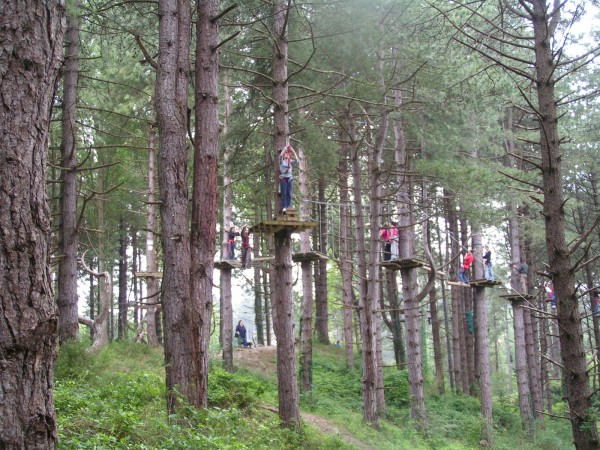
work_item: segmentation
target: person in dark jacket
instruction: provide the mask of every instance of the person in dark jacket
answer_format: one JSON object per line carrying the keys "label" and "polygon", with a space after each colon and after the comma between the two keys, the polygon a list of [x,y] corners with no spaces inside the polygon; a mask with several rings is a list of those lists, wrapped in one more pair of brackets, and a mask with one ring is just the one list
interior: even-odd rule
{"label": "person in dark jacket", "polygon": [[528,285],[528,264],[523,262],[521,263],[514,263],[513,266],[516,272],[519,276],[520,286],[522,295],[528,293],[527,283]]}
{"label": "person in dark jacket", "polygon": [[235,238],[241,234],[235,230],[235,226],[231,226],[229,231],[227,232],[228,234],[228,246],[227,259],[230,260],[234,260],[235,258],[235,247],[236,249]]}
{"label": "person in dark jacket", "polygon": [[494,278],[491,253],[489,246],[485,246],[484,249],[483,261],[484,265],[484,278],[488,280],[494,281]]}
{"label": "person in dark jacket", "polygon": [[239,345],[245,347],[249,347],[252,345],[251,344],[247,342],[247,331],[244,325],[243,320],[240,320],[237,325],[235,331],[235,336],[237,337]]}

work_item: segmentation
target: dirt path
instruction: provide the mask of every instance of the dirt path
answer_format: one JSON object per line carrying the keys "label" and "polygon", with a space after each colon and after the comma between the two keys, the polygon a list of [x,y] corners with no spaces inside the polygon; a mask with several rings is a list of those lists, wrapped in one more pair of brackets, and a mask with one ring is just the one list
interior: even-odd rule
{"label": "dirt path", "polygon": [[[239,349],[234,352],[234,364],[238,366],[259,374],[264,377],[269,379],[276,380],[277,376],[276,363],[276,347],[272,346],[268,347],[259,347],[251,349]],[[355,438],[345,429],[325,418],[305,412],[301,412],[301,418],[305,423],[323,433],[329,435],[335,435],[344,441],[352,445],[361,450],[369,450],[375,448]],[[278,413],[277,407],[272,405],[263,405],[262,408]]]}

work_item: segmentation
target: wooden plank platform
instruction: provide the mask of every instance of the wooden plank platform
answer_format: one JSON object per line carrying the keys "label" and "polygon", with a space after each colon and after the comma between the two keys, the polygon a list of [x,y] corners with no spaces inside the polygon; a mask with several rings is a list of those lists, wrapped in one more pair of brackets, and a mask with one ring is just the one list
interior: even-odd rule
{"label": "wooden plank platform", "polygon": [[387,261],[382,261],[380,264],[381,267],[385,267],[394,270],[399,270],[403,268],[417,268],[425,266],[425,262],[416,259],[409,258],[405,259],[398,259]]}
{"label": "wooden plank platform", "polygon": [[252,233],[274,234],[284,229],[290,229],[294,232],[299,232],[308,230],[316,227],[319,223],[311,221],[302,221],[297,212],[293,209],[288,209],[286,213],[278,215],[275,219],[264,221],[251,227],[249,231]]}
{"label": "wooden plank platform", "polygon": [[508,301],[532,300],[535,299],[535,295],[525,294],[507,294],[505,295],[500,295],[499,297],[504,299]]}
{"label": "wooden plank platform", "polygon": [[251,261],[250,266],[253,267],[266,267],[273,262],[274,262],[275,258],[274,256],[260,256],[262,257],[253,258]]}
{"label": "wooden plank platform", "polygon": [[242,265],[240,261],[236,260],[222,260],[214,263],[214,267],[217,269],[221,270],[234,269],[241,268]]}
{"label": "wooden plank platform", "polygon": [[319,252],[313,251],[309,251],[311,252],[299,253],[294,253],[292,256],[292,260],[295,262],[311,261],[324,260],[328,260],[328,257],[324,254]]}
{"label": "wooden plank platform", "polygon": [[133,272],[134,276],[137,277],[145,277],[162,278],[162,272]]}
{"label": "wooden plank platform", "polygon": [[449,285],[462,287],[469,288],[470,286],[470,285],[465,283],[454,281],[447,281],[446,283]]}
{"label": "wooden plank platform", "polygon": [[473,287],[491,287],[503,284],[499,281],[484,279],[478,279],[470,282],[469,285]]}

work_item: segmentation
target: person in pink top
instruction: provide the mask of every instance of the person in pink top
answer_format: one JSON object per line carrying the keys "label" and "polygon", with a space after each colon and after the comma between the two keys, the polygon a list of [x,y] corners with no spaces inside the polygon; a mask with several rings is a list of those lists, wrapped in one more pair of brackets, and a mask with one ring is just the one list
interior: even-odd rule
{"label": "person in pink top", "polygon": [[472,250],[468,250],[464,257],[462,265],[458,273],[458,281],[469,285],[469,278],[468,273],[471,265],[474,261],[474,256]]}
{"label": "person in pink top", "polygon": [[384,247],[383,260],[385,261],[389,261],[391,257],[391,232],[388,223],[385,223],[380,233],[380,237],[384,243]]}

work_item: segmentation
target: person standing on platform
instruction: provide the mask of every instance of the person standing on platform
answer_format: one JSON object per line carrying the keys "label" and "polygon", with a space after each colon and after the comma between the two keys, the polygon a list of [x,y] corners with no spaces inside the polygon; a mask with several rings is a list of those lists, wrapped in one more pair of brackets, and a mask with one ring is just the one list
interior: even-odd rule
{"label": "person standing on platform", "polygon": [[228,233],[228,246],[227,259],[230,260],[234,260],[235,258],[235,247],[236,249],[235,238],[240,235],[240,233],[235,230],[235,226],[232,225],[229,230]]}
{"label": "person standing on platform", "polygon": [[390,235],[390,239],[391,247],[390,245],[391,253],[391,260],[399,260],[399,234],[397,224],[395,221],[391,221]]}
{"label": "person standing on platform", "polygon": [[293,179],[292,168],[298,161],[298,157],[295,151],[291,145],[288,145],[280,151],[279,158],[279,164],[280,174],[279,183],[281,198],[281,211],[284,215],[289,207],[291,207],[293,188]]}
{"label": "person standing on platform", "polygon": [[527,294],[528,292],[527,284],[528,276],[528,264],[524,262],[520,263],[514,263],[513,265],[515,272],[519,275],[519,279],[521,291],[521,294]]}
{"label": "person standing on platform", "polygon": [[474,256],[472,250],[468,250],[464,257],[462,265],[458,273],[458,281],[464,284],[469,284],[469,277],[468,273],[471,265],[474,261]]}
{"label": "person standing on platform", "polygon": [[380,237],[384,244],[383,261],[389,261],[391,257],[391,234],[388,223],[385,223],[382,228],[380,232]]}
{"label": "person standing on platform", "polygon": [[494,281],[493,266],[492,267],[491,251],[489,247],[490,246],[484,246],[484,253],[483,257],[484,269],[484,278],[491,281]]}
{"label": "person standing on platform", "polygon": [[249,241],[250,234],[247,226],[242,227],[241,236],[242,243],[241,254],[241,258],[242,268],[244,269],[249,266],[250,262],[252,248]]}

